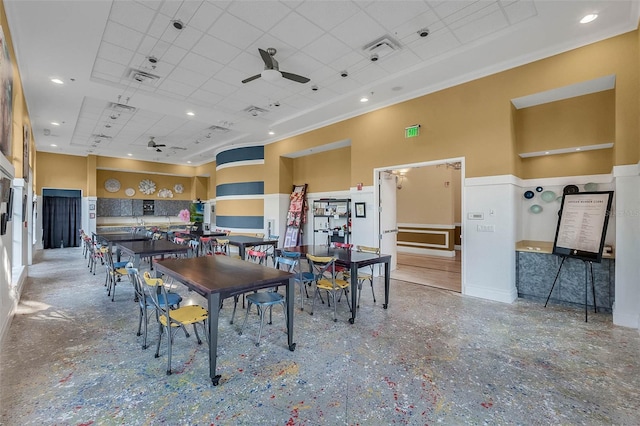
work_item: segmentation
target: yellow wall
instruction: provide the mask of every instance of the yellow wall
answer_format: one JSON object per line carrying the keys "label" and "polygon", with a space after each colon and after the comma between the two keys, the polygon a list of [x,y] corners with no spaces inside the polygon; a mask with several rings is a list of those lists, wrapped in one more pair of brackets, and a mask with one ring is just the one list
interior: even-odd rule
{"label": "yellow wall", "polygon": [[[503,72],[430,94],[274,143],[266,151],[266,174],[265,189],[267,193],[286,192],[290,186],[277,171],[279,156],[345,139],[351,139],[350,187],[360,182],[370,186],[373,181],[372,168],[465,156],[466,162],[466,177],[473,177],[512,174],[526,178],[580,174],[609,173],[612,165],[634,164],[640,159],[638,118],[639,114],[638,30]],[[541,158],[528,160],[525,165],[517,154],[512,99],[601,77],[616,74],[614,102],[615,117],[614,121],[615,139],[610,161],[605,158],[604,163],[592,161],[592,154],[582,153],[580,159],[573,157],[549,160]],[[420,137],[404,140],[404,127],[413,124],[421,124]]]}
{"label": "yellow wall", "polygon": [[83,196],[87,194],[87,157],[54,154],[43,152],[37,152],[36,156],[38,167],[36,193],[42,195],[42,188],[71,189],[78,189],[82,190]]}
{"label": "yellow wall", "polygon": [[[174,200],[193,200],[191,190],[193,178],[185,177],[161,175],[152,175],[141,173],[133,173],[104,170],[97,170],[96,174],[97,184],[96,196],[100,198],[125,198],[148,199],[154,199],[159,198],[156,193],[162,189],[168,189],[172,191]],[[156,192],[150,195],[146,195],[139,190],[139,183],[144,179],[151,179],[156,185]],[[106,179],[114,178],[120,181],[121,187],[119,191],[114,193],[106,191],[104,186]],[[128,197],[125,193],[126,188],[132,188],[136,191],[134,196]],[[176,184],[182,184],[184,189],[182,194],[177,193],[174,188]]]}
{"label": "yellow wall", "polygon": [[29,116],[24,96],[19,70],[17,65],[15,52],[13,47],[13,43],[5,13],[3,2],[0,1],[0,23],[5,37],[11,60],[13,84],[12,87],[12,124],[11,147],[11,156],[7,159],[14,165],[16,178],[24,178],[23,168],[24,150],[24,143],[23,130],[25,125],[29,130],[28,153],[29,157],[27,160],[31,164],[31,168],[34,169],[34,158],[35,146],[31,132]]}
{"label": "yellow wall", "polygon": [[402,181],[402,189],[397,190],[397,221],[401,223],[439,225],[453,225],[455,220],[455,203],[454,196],[456,192],[453,183],[453,173],[461,173],[442,165],[410,169]]}
{"label": "yellow wall", "polygon": [[[512,174],[526,178],[609,173],[613,165],[634,164],[640,160],[640,133],[638,118],[640,110],[639,37],[638,30],[616,37],[385,108],[270,144],[265,147],[265,163],[262,170],[266,193],[290,193],[293,183],[309,183],[309,192],[345,190],[360,182],[370,186],[373,181],[373,168],[458,157],[465,157],[466,177]],[[530,135],[520,127],[532,117],[554,116],[553,110],[562,104],[577,105],[578,110],[569,113],[598,124],[582,135],[595,136],[590,144],[613,135],[614,149],[520,160],[517,154],[523,149],[536,150],[577,142],[581,137],[576,130],[574,142],[568,141],[553,122],[541,123]],[[222,169],[216,173],[213,162],[198,168],[97,157],[95,169],[124,167],[135,172],[164,173],[176,176],[206,176],[190,183],[189,193],[211,198],[215,192],[215,184],[245,180],[240,170]],[[512,108],[511,99],[533,94],[605,76],[616,74],[616,86],[614,90],[592,96],[596,101],[583,97],[520,112]],[[288,154],[341,140],[351,140],[351,147],[294,159],[282,157]],[[53,175],[46,178],[47,185],[57,187],[67,186],[65,178],[50,165],[39,166],[38,171],[44,170]],[[420,123],[420,137],[404,139],[404,127]],[[605,113],[582,111],[581,101],[595,105]],[[248,168],[245,175],[256,181],[260,176],[259,169]],[[92,173],[90,164],[80,183],[84,183]],[[546,134],[556,134],[555,140],[539,136]],[[102,184],[95,182],[96,192]]]}
{"label": "yellow wall", "polygon": [[[350,155],[350,147],[347,147],[293,159],[293,182],[299,184],[308,183],[307,192],[312,193],[349,189],[350,169],[351,160]],[[291,185],[289,185],[289,192],[291,192]]]}

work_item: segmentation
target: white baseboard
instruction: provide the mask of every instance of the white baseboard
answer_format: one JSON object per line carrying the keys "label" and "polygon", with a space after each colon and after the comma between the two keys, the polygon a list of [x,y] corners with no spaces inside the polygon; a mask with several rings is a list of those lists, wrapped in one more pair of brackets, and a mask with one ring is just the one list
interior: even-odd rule
{"label": "white baseboard", "polygon": [[517,290],[515,287],[509,291],[502,291],[494,289],[487,288],[482,286],[470,284],[463,285],[464,290],[463,294],[467,296],[471,296],[480,298],[490,300],[506,303],[513,303],[517,298]]}
{"label": "white baseboard", "polygon": [[455,257],[455,251],[420,248],[397,246],[397,252],[416,254],[420,254],[433,256],[446,257]]}

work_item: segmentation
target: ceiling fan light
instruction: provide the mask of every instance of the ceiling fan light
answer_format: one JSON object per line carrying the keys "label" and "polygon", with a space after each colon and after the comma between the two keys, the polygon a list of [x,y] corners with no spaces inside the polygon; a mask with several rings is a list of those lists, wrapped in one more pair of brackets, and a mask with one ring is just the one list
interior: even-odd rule
{"label": "ceiling fan light", "polygon": [[281,78],[281,74],[279,71],[272,69],[268,69],[263,71],[262,70],[261,77],[268,81],[275,81]]}

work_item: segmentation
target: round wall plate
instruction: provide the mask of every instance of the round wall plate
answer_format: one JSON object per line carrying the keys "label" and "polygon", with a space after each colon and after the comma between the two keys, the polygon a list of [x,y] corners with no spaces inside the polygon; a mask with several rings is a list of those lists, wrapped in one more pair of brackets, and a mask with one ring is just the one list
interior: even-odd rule
{"label": "round wall plate", "polygon": [[184,186],[181,184],[175,184],[174,187],[174,191],[179,194],[183,193],[184,189]]}
{"label": "round wall plate", "polygon": [[570,194],[577,193],[579,192],[579,188],[575,185],[568,185],[563,188],[563,193],[566,194]]}
{"label": "round wall plate", "polygon": [[106,191],[114,193],[115,192],[119,191],[121,186],[120,182],[116,179],[115,178],[111,178],[106,180],[104,185],[106,190]]}
{"label": "round wall plate", "polygon": [[532,199],[534,196],[535,195],[533,191],[527,191],[524,193],[524,197],[527,199]]}
{"label": "round wall plate", "polygon": [[125,190],[125,194],[130,197],[134,196],[135,194],[135,190],[132,188],[128,188]]}

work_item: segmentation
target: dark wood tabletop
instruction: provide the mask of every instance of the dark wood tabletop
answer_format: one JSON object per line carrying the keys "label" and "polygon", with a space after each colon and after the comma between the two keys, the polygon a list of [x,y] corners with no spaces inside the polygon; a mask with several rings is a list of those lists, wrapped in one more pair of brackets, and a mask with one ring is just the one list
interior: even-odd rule
{"label": "dark wood tabletop", "polygon": [[189,250],[188,246],[181,245],[165,240],[147,240],[143,241],[126,241],[118,242],[118,245],[121,249],[124,252],[131,255],[137,255],[142,257],[153,256],[157,256],[162,254],[181,253],[185,253]]}
{"label": "dark wood tabletop", "polygon": [[149,237],[143,234],[130,232],[122,232],[118,233],[93,233],[94,239],[105,241],[109,243],[123,242],[128,241],[142,241],[149,240]]}
{"label": "dark wood tabletop", "polygon": [[209,316],[209,374],[214,386],[218,385],[221,378],[216,372],[217,354],[217,343],[219,312],[222,300],[245,292],[278,286],[284,286],[286,295],[287,323],[287,342],[289,351],[294,351],[296,346],[293,340],[294,300],[294,274],[222,255],[183,259],[170,259],[158,261],[156,265],[157,270],[181,282],[207,299]]}
{"label": "dark wood tabletop", "polygon": [[190,288],[206,298],[209,293],[220,293],[222,299],[262,288],[274,287],[274,283],[279,283],[290,278],[293,274],[280,270],[263,266],[222,255],[216,256],[205,256],[188,259],[169,259],[157,261],[156,266],[158,270],[182,282]]}
{"label": "dark wood tabletop", "polygon": [[254,247],[262,245],[271,245],[275,248],[278,243],[278,239],[265,239],[262,237],[253,236],[235,235],[231,235],[220,239],[229,240],[229,244],[235,246],[239,248],[239,254],[242,259],[245,259],[245,252],[247,247]]}
{"label": "dark wood tabletop", "polygon": [[[382,308],[387,309],[389,303],[390,283],[390,271],[391,255],[362,252],[341,248],[336,248],[328,246],[324,246],[302,245],[304,246],[289,247],[277,250],[281,250],[300,253],[303,259],[309,254],[320,257],[334,257],[337,265],[350,269],[351,301],[353,307],[357,306],[357,301],[358,269],[363,267],[380,263],[384,264],[385,296],[385,301]],[[354,324],[357,313],[357,309],[352,309],[352,314],[349,323]]]}

